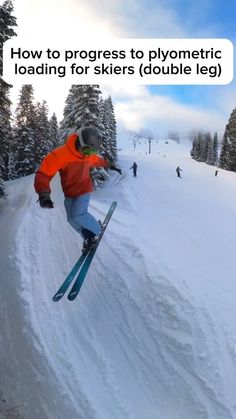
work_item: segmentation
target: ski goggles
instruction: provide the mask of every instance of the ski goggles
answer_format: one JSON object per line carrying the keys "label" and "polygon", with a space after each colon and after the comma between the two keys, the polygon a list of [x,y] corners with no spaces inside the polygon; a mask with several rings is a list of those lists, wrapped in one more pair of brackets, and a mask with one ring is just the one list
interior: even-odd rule
{"label": "ski goggles", "polygon": [[82,148],[82,153],[85,155],[91,155],[96,154],[97,150],[96,149],[91,147],[86,146]]}

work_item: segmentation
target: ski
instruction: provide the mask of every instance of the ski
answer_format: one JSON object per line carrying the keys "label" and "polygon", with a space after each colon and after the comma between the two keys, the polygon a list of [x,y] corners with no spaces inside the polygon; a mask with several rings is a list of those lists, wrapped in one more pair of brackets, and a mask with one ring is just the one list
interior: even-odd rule
{"label": "ski", "polygon": [[95,247],[90,250],[89,251],[79,273],[71,290],[67,298],[71,301],[73,301],[77,296],[81,288],[86,276],[92,261],[100,242],[108,224],[110,220],[117,205],[117,201],[113,201],[109,210],[104,220],[103,225],[102,223],[103,229],[101,235]]}
{"label": "ski", "polygon": [[86,252],[81,255],[76,263],[69,273],[65,280],[59,289],[53,297],[52,300],[55,302],[57,302],[63,297],[77,273],[85,260],[87,255],[88,255],[88,252]]}

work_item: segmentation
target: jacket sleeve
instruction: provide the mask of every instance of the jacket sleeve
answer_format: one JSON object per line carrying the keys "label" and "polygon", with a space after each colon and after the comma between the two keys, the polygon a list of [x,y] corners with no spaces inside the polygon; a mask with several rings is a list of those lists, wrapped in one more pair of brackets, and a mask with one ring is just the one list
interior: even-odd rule
{"label": "jacket sleeve", "polygon": [[110,166],[110,165],[109,161],[108,161],[101,157],[97,155],[94,155],[90,156],[90,159],[91,167],[100,167],[109,168]]}
{"label": "jacket sleeve", "polygon": [[52,152],[46,156],[43,160],[41,165],[36,173],[34,184],[35,189],[36,193],[45,192],[51,192],[50,186],[50,182],[57,172],[61,167],[59,159],[55,152]]}

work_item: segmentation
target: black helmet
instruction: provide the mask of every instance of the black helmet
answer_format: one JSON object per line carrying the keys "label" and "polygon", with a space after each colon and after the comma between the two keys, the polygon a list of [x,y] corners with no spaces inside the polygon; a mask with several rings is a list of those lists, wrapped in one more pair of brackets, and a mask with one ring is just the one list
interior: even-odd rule
{"label": "black helmet", "polygon": [[80,148],[87,148],[87,147],[97,151],[100,149],[102,141],[98,129],[91,126],[83,127],[82,127],[77,131],[79,144]]}

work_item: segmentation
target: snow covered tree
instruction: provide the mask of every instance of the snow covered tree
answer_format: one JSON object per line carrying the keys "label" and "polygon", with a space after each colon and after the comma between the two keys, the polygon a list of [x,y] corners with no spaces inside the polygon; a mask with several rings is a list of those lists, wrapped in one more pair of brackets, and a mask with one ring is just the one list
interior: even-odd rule
{"label": "snow covered tree", "polygon": [[3,2],[3,3],[0,7],[0,76],[2,76],[3,72],[3,46],[4,42],[5,42],[14,36],[16,36],[16,34],[13,28],[17,26],[16,19],[12,14],[13,10],[13,6],[12,1],[8,0],[7,0]]}
{"label": "snow covered tree", "polygon": [[212,136],[209,132],[207,133],[198,133],[198,135],[194,137],[192,148],[190,152],[192,158],[200,162],[207,162],[207,164],[214,165],[217,163],[218,159],[218,140],[217,133],[214,134],[214,138],[212,140]]}
{"label": "snow covered tree", "polygon": [[193,158],[194,159],[198,161],[205,161],[203,160],[202,159],[202,151],[204,147],[204,141],[205,141],[203,133],[199,132],[195,138],[194,139],[192,148],[190,153]]}
{"label": "snow covered tree", "polygon": [[114,108],[111,96],[109,96],[104,102],[105,108],[105,112],[107,115],[106,119],[107,123],[107,126],[105,126],[107,135],[108,135],[108,141],[109,151],[113,159],[113,160],[117,160],[117,137],[116,139],[117,133],[116,120],[115,115]]}
{"label": "snow covered tree", "polygon": [[2,180],[1,179],[0,177],[0,198],[2,198],[5,194],[5,189],[6,189]]}
{"label": "snow covered tree", "polygon": [[19,102],[16,109],[16,123],[14,131],[14,145],[15,165],[16,177],[20,177],[31,174],[35,171],[36,166],[35,162],[36,148],[37,147],[36,130],[37,120],[35,107],[33,102],[34,100],[34,94],[32,85],[24,85],[20,92]]}
{"label": "snow covered tree", "polygon": [[208,138],[207,142],[208,140],[207,156],[207,161],[206,159],[207,164],[212,165],[214,165],[214,153],[213,144],[213,140],[210,134],[208,134]]}
{"label": "snow covered tree", "polygon": [[197,137],[195,136],[192,143],[192,147],[190,153],[191,156],[194,160],[195,158],[195,156],[197,144]]}
{"label": "snow covered tree", "polygon": [[53,149],[58,147],[60,145],[59,142],[59,131],[57,118],[54,112],[53,114],[49,121],[50,129],[50,133],[51,141]]}
{"label": "snow covered tree", "polygon": [[100,89],[98,85],[84,85],[82,95],[80,101],[80,108],[78,118],[79,116],[80,126],[88,126],[90,125],[99,129],[100,129],[99,112],[99,97],[101,93]]}
{"label": "snow covered tree", "polygon": [[218,159],[218,150],[219,146],[218,141],[218,136],[216,131],[213,138],[213,147],[214,163],[212,164],[217,165]]}
{"label": "snow covered tree", "polygon": [[48,119],[48,109],[46,101],[41,102],[43,103],[37,103],[35,108],[36,118],[36,124],[34,128],[35,136],[35,165],[37,169],[43,159],[49,152],[53,150],[54,146],[53,141],[51,135],[51,128],[50,123]]}
{"label": "snow covered tree", "polygon": [[7,0],[0,7],[0,157],[1,161],[0,176],[0,182],[2,178],[6,180],[9,178],[9,162],[10,148],[13,138],[12,134],[11,121],[11,112],[10,107],[11,103],[9,99],[9,90],[11,86],[5,82],[2,78],[3,70],[3,44],[12,37],[16,35],[13,28],[16,24],[16,18],[12,15],[13,7],[11,1]]}
{"label": "snow covered tree", "polygon": [[108,105],[106,99],[105,101],[102,97],[99,104],[99,116],[101,123],[102,128],[101,132],[102,136],[102,147],[112,158],[111,154],[110,145],[109,124]]}
{"label": "snow covered tree", "polygon": [[79,102],[82,95],[83,86],[77,85],[72,85],[69,91],[69,93],[66,100],[64,109],[63,114],[63,119],[60,124],[59,133],[60,142],[63,144],[65,141],[70,132],[74,132],[76,130],[80,127],[80,123],[78,118],[79,112]]}
{"label": "snow covered tree", "polygon": [[114,108],[111,97],[110,95],[106,100],[101,99],[99,103],[99,116],[102,128],[101,130],[102,136],[102,145],[105,152],[108,153],[112,160],[117,160],[117,152],[116,129],[116,120],[114,110]]}
{"label": "snow covered tree", "polygon": [[4,197],[5,192],[5,189],[2,178],[3,178],[4,167],[3,160],[1,157],[1,154],[0,156],[0,199],[3,195]]}
{"label": "snow covered tree", "polygon": [[229,160],[229,145],[228,130],[228,126],[226,126],[222,142],[221,150],[220,154],[219,163],[219,167],[223,169],[229,169],[229,164],[228,166]]}
{"label": "snow covered tree", "polygon": [[202,137],[200,144],[200,151],[198,161],[203,162],[207,162],[207,158],[209,146],[211,141],[211,137],[210,133],[205,133]]}
{"label": "snow covered tree", "polygon": [[236,107],[231,113],[228,123],[225,128],[220,155],[219,164],[220,167],[229,170],[236,171]]}
{"label": "snow covered tree", "polygon": [[3,180],[8,180],[9,176],[9,159],[10,149],[13,139],[11,123],[11,108],[10,110],[11,103],[9,99],[9,85],[0,77],[0,156],[2,161],[2,165],[1,174]]}
{"label": "snow covered tree", "polygon": [[63,143],[70,132],[77,131],[81,126],[85,126],[92,125],[100,130],[102,128],[100,124],[99,115],[99,97],[101,93],[98,85],[72,85],[72,86],[67,97],[63,115],[63,119],[60,126],[60,139],[62,143]]}

